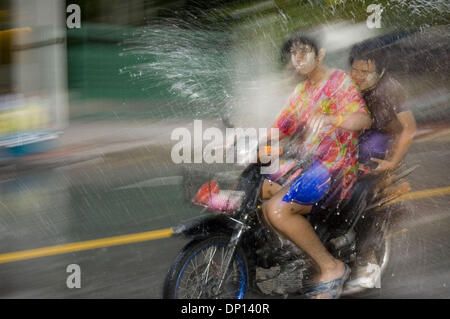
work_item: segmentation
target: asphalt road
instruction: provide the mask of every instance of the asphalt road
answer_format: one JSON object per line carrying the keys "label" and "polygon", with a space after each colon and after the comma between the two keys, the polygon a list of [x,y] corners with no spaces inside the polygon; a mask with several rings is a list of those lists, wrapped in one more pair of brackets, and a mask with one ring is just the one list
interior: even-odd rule
{"label": "asphalt road", "polygon": [[[180,177],[183,173],[183,168],[170,162],[170,150],[160,146],[145,147],[141,146],[125,152],[119,152],[89,161],[50,169],[29,170],[23,173],[9,174],[0,179],[0,258],[8,253],[26,251],[39,248],[163,229],[178,225],[202,213],[200,208],[192,206],[186,201],[184,188]],[[0,298],[161,298],[164,278],[173,258],[187,241],[183,238],[171,237],[133,243],[0,263]],[[411,213],[401,226],[406,230],[393,238],[393,252],[391,261],[383,279],[380,289],[372,289],[348,298],[450,298],[450,197],[448,192],[437,196],[407,201]],[[448,160],[450,153],[450,134],[446,133],[417,141],[413,144],[407,157],[408,165],[420,164],[419,168],[408,178],[414,191],[450,187]],[[67,288],[67,280],[71,273],[67,272],[67,265],[78,264],[81,271],[80,288]],[[264,297],[251,294],[250,298]],[[206,167],[194,167],[200,171]]]}

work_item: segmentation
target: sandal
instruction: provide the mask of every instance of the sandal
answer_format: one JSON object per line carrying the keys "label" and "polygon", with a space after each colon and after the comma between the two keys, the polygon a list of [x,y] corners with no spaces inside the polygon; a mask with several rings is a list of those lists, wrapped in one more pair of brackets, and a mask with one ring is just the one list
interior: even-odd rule
{"label": "sandal", "polygon": [[318,284],[310,288],[306,291],[305,295],[309,298],[316,296],[320,294],[324,294],[328,295],[333,299],[338,299],[342,292],[345,281],[349,278],[351,271],[350,267],[345,264],[345,269],[344,274],[340,277],[334,280]]}

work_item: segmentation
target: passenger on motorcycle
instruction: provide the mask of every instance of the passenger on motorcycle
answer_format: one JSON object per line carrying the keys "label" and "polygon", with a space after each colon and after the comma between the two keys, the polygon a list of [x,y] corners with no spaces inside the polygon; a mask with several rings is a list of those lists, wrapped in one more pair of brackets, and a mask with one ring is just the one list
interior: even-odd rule
{"label": "passenger on motorcycle", "polygon": [[[369,40],[353,46],[349,58],[352,78],[361,91],[372,118],[372,127],[360,135],[359,144],[360,179],[355,188],[355,192],[360,192],[365,189],[379,188],[383,190],[383,196],[389,198],[409,191],[410,187],[407,182],[400,185],[387,186],[392,184],[391,171],[398,167],[412,142],[416,129],[416,123],[413,115],[406,105],[406,94],[400,83],[391,77],[387,71],[386,50],[376,41]],[[358,277],[364,277],[370,272],[364,267],[376,265],[378,261],[373,254],[370,238],[375,237],[376,227],[374,226],[375,222],[369,219],[366,223],[364,233],[365,239],[361,241],[359,266],[365,266],[357,270]]]}
{"label": "passenger on motorcycle", "polygon": [[406,153],[413,139],[416,129],[416,122],[412,113],[405,104],[406,94],[400,83],[391,77],[386,71],[386,54],[373,42],[364,42],[353,47],[350,54],[349,60],[351,67],[351,77],[360,89],[373,120],[371,128],[363,133],[360,138],[359,148],[360,154],[359,159],[361,163],[367,164],[371,161],[378,163],[374,172],[385,172],[396,168]]}
{"label": "passenger on motorcycle", "polygon": [[[297,85],[290,97],[287,105],[273,125],[280,130],[280,139],[289,137],[294,138],[297,157],[281,166],[278,173],[268,176],[264,183],[262,193],[263,198],[271,197],[263,205],[262,210],[268,224],[277,232],[286,237],[300,247],[317,265],[320,271],[306,295],[317,298],[339,298],[343,285],[350,273],[349,267],[332,256],[323,245],[304,215],[308,214],[314,206],[326,198],[333,198],[339,201],[348,198],[356,181],[358,170],[358,131],[371,127],[371,120],[360,92],[351,79],[349,74],[341,70],[329,68],[323,64],[325,49],[318,46],[313,39],[300,35],[295,35],[285,43],[283,50],[290,56],[290,61],[297,72],[305,76],[306,80]],[[311,159],[309,165],[295,165],[307,157]]]}

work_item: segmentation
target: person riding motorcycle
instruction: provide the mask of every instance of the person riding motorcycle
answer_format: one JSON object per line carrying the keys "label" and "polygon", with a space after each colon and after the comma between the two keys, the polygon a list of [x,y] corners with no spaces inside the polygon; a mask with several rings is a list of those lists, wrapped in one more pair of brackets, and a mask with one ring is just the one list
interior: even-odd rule
{"label": "person riding motorcycle", "polygon": [[[274,231],[290,240],[308,254],[318,267],[319,273],[305,295],[315,298],[339,298],[344,282],[349,278],[350,270],[348,266],[331,255],[320,241],[314,230],[304,216],[312,211],[313,207],[323,201],[332,202],[347,199],[350,195],[357,178],[358,168],[358,153],[357,144],[359,131],[370,127],[371,120],[360,92],[351,79],[349,74],[341,70],[329,68],[322,63],[326,50],[319,46],[312,38],[302,35],[296,34],[287,41],[283,49],[290,57],[291,62],[296,71],[307,78],[297,86],[290,97],[287,105],[272,126],[280,130],[280,139],[290,138],[294,139],[298,156],[295,162],[289,161],[280,167],[280,172],[268,176],[264,182],[262,192],[263,198],[270,198],[263,204],[262,209],[265,220]],[[310,157],[310,164],[294,165],[305,158]]]}

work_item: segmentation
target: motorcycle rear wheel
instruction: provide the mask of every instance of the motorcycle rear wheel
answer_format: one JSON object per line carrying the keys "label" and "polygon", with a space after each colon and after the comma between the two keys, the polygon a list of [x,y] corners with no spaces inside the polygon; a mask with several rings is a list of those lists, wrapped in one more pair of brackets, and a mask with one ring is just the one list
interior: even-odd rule
{"label": "motorcycle rear wheel", "polygon": [[238,246],[235,251],[224,281],[219,291],[217,290],[223,271],[223,264],[226,254],[230,252],[228,245],[230,238],[226,236],[214,236],[205,239],[197,240],[193,240],[182,249],[175,259],[166,277],[163,294],[163,298],[172,299],[243,299],[247,291],[248,285],[248,270],[246,257],[242,249]]}

